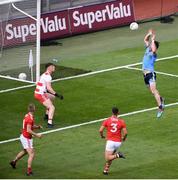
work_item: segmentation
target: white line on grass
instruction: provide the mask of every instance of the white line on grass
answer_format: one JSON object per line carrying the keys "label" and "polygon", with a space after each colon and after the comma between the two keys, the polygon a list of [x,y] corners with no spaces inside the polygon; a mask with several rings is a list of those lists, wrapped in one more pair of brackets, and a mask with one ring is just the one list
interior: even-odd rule
{"label": "white line on grass", "polygon": [[[162,72],[158,71],[154,71],[158,74],[159,74],[172,77],[178,77],[178,75],[167,73]],[[126,67],[126,69],[135,70],[140,71],[144,71],[142,69],[138,68],[130,67]]]}
{"label": "white line on grass", "polygon": [[34,82],[26,80],[24,80],[16,78],[13,77],[0,75],[0,78],[5,78],[6,79],[18,81],[22,82],[31,83],[31,84],[34,83]]}
{"label": "white line on grass", "polygon": [[[115,68],[110,68],[102,70],[91,72],[79,75],[68,77],[63,78],[59,79],[56,79],[51,82],[54,82],[68,80],[77,78],[84,77],[97,74],[105,72],[113,71],[114,70],[123,69],[129,67],[140,65],[143,63],[141,62],[137,63],[135,63],[121,66],[113,67]],[[22,86],[18,87],[9,89],[3,90],[0,91],[0,93],[3,93],[17,90],[26,88],[35,86],[35,84],[30,85]],[[173,55],[175,56],[164,57],[166,58],[161,58],[157,59],[157,61],[161,61],[170,59],[174,59],[174,58],[178,57],[178,55]]]}
{"label": "white line on grass", "polygon": [[30,87],[34,87],[35,85],[36,84],[32,84],[30,85],[22,86],[14,88],[2,90],[0,91],[0,95],[2,93],[9,92],[21,89],[29,88]]}
{"label": "white line on grass", "polygon": [[[100,122],[106,119],[107,118],[103,118],[101,119],[95,120],[79,124],[68,126],[61,128],[59,128],[43,132],[40,134],[48,134],[61,131],[69,129],[78,127],[86,125],[93,124],[99,122]],[[158,107],[155,107],[151,108],[140,110],[127,113],[119,115],[121,116],[119,117],[123,117],[132,115],[141,113],[150,111],[158,109],[156,108]],[[0,144],[3,144],[19,140],[19,138],[15,138],[11,139],[2,141],[0,141]],[[166,107],[170,107],[173,106],[178,105],[178,102],[174,103],[173,103],[165,105]]]}

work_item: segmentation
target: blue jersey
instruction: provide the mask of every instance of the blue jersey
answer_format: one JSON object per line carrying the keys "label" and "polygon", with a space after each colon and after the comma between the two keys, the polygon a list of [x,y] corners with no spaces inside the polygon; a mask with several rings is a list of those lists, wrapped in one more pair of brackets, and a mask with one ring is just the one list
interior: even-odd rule
{"label": "blue jersey", "polygon": [[157,57],[156,53],[153,53],[150,48],[150,46],[147,46],[145,52],[143,59],[142,69],[145,70],[147,70],[151,72],[154,72],[154,65],[157,58]]}

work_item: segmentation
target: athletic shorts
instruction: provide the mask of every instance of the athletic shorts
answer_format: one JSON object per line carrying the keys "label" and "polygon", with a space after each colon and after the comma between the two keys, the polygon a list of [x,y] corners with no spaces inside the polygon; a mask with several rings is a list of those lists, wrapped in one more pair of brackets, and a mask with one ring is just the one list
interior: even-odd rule
{"label": "athletic shorts", "polygon": [[150,85],[150,83],[155,82],[156,82],[156,73],[155,72],[151,72],[151,73],[144,74],[144,81],[146,85]]}
{"label": "athletic shorts", "polygon": [[33,139],[30,139],[23,136],[23,134],[21,134],[20,139],[22,145],[24,149],[33,148]]}
{"label": "athletic shorts", "polygon": [[43,102],[47,100],[48,99],[50,98],[48,97],[47,93],[44,93],[43,95],[35,93],[34,95],[35,99],[39,101],[39,102],[43,104]]}
{"label": "athletic shorts", "polygon": [[120,146],[121,146],[122,142],[114,142],[116,141],[107,140],[106,145],[106,146],[105,150],[108,151],[113,151],[111,152],[117,151]]}

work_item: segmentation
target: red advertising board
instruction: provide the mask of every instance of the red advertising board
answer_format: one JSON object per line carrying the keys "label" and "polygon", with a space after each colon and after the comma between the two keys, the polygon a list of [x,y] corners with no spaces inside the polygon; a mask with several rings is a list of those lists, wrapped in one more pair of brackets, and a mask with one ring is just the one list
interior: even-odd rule
{"label": "red advertising board", "polygon": [[94,31],[108,28],[113,27],[125,25],[130,23],[134,21],[134,16],[133,9],[132,0],[117,0],[119,1],[114,1],[112,2],[95,5],[77,8],[69,11],[71,25],[71,29],[72,33],[78,33],[76,34],[83,32]]}
{"label": "red advertising board", "polygon": [[[7,47],[8,46],[13,46],[21,44],[23,44],[31,42],[35,42],[36,36],[36,21],[30,18],[19,18],[21,19],[16,19],[8,21],[8,23],[4,23],[2,29],[6,30],[5,31],[5,36],[3,44]],[[51,39],[53,38],[65,36],[70,34],[69,31],[68,13],[65,9],[65,11],[56,12],[42,15],[41,22],[41,40]],[[1,43],[3,40],[0,41]]]}
{"label": "red advertising board", "polygon": [[69,11],[65,10],[63,11],[62,11],[51,13],[46,14],[42,15],[41,28],[41,39],[44,40],[49,39],[53,39],[59,37],[67,36],[70,35],[69,21],[68,16],[68,12]]}
{"label": "red advertising board", "polygon": [[[58,38],[66,36],[69,36],[73,34],[78,34],[87,32],[100,30],[112,27],[120,26],[128,24],[134,20],[134,16],[133,9],[132,0],[116,0],[116,1],[94,5],[77,8],[69,9],[62,11],[50,13],[42,15],[41,22],[41,40],[44,40]],[[31,42],[34,42],[36,37],[36,21],[32,19],[28,18],[22,18],[20,19],[16,19],[8,21],[8,23],[4,23],[3,26],[4,32],[0,34],[4,34],[3,39],[1,35],[0,43],[7,47],[10,46],[14,46]]]}

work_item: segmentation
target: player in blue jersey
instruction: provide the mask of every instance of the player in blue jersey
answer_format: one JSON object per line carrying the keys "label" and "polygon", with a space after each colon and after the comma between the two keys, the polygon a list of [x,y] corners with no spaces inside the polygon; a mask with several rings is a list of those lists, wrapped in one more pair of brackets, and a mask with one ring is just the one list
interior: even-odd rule
{"label": "player in blue jersey", "polygon": [[144,40],[146,47],[145,53],[143,59],[143,63],[142,68],[144,76],[144,79],[145,83],[151,92],[154,96],[156,100],[158,105],[158,109],[157,116],[158,118],[161,117],[164,110],[164,98],[160,96],[159,92],[156,87],[156,74],[154,70],[154,65],[157,58],[157,51],[159,47],[159,42],[155,40],[156,35],[155,34],[155,33],[151,28],[145,36]]}

